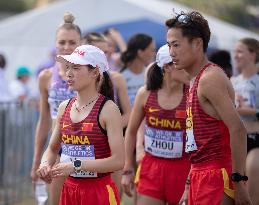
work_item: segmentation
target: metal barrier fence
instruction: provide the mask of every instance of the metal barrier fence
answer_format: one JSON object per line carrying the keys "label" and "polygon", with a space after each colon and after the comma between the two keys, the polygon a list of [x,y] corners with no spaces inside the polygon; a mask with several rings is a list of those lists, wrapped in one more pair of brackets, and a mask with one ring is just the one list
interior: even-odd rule
{"label": "metal barrier fence", "polygon": [[34,137],[34,133],[37,121],[38,115],[37,111],[35,107],[29,106],[29,104],[20,104],[12,102],[13,103],[0,103],[0,205],[10,205],[15,203],[23,199],[28,196],[32,194],[32,188],[30,178],[30,172],[33,155]]}

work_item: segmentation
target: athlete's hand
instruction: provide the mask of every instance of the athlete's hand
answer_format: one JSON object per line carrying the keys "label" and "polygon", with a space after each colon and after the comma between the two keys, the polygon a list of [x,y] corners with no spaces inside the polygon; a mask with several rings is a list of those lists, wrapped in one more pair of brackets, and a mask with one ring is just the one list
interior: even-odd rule
{"label": "athlete's hand", "polygon": [[130,197],[134,196],[133,195],[132,192],[134,188],[134,185],[133,174],[124,174],[122,175],[121,184],[125,193]]}
{"label": "athlete's hand", "polygon": [[38,177],[37,173],[38,167],[37,168],[34,164],[31,169],[30,175],[31,177],[33,188],[34,191],[35,189],[35,183],[38,179]]}
{"label": "athlete's hand", "polygon": [[37,171],[37,173],[38,177],[39,177],[47,183],[51,183],[52,179],[51,172],[51,167],[48,163],[44,163],[43,165],[42,163]]}
{"label": "athlete's hand", "polygon": [[179,202],[179,205],[186,205],[189,203],[187,201],[189,189],[189,185],[186,184],[185,187],[185,189],[181,198]]}
{"label": "athlete's hand", "polygon": [[52,171],[51,169],[52,177],[55,178],[60,177],[64,177],[68,176],[74,172],[74,168],[72,163],[70,162],[66,163],[59,163],[53,166]]}
{"label": "athlete's hand", "polygon": [[247,188],[244,182],[239,182],[234,184],[235,186],[235,205],[252,205],[252,202],[250,198],[248,193]]}

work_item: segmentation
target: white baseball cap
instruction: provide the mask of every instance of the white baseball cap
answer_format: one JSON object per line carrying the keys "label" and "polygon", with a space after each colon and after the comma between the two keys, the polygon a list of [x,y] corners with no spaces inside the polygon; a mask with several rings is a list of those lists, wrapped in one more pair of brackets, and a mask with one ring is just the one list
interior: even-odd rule
{"label": "white baseball cap", "polygon": [[156,56],[156,61],[157,65],[161,68],[166,64],[167,64],[173,61],[172,57],[170,55],[169,50],[169,46],[166,44],[161,47],[159,49]]}
{"label": "white baseball cap", "polygon": [[60,59],[64,59],[69,62],[73,64],[82,65],[91,65],[91,66],[99,68],[100,73],[102,73],[109,70],[108,62],[105,54],[102,50],[94,46],[90,45],[81,45],[74,50],[72,54],[68,55],[59,55],[57,56],[57,60],[60,61]]}

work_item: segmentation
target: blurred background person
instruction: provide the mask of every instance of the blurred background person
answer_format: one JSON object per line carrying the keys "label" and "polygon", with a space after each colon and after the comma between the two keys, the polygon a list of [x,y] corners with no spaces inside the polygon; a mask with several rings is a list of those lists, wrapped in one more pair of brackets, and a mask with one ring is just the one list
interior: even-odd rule
{"label": "blurred background person", "polygon": [[108,44],[108,53],[106,54],[110,68],[114,71],[118,71],[119,72],[122,68],[123,65],[120,59],[121,55],[121,53],[125,51],[127,47],[127,45],[119,31],[113,28],[111,28],[104,31],[104,35],[106,36]]}
{"label": "blurred background person", "polygon": [[258,71],[255,64],[259,62],[259,44],[258,40],[251,38],[243,38],[236,43],[234,51],[234,58],[237,69],[241,73],[237,76],[231,78],[232,83],[235,91],[236,97],[236,104],[237,110],[241,117],[246,127],[248,133],[247,144],[247,149],[248,153],[246,163],[246,173],[249,179],[248,182],[248,188],[253,204],[259,204],[259,191],[258,187],[259,181],[259,157],[258,159],[259,151],[259,87],[259,76],[257,73]]}
{"label": "blurred background person", "polygon": [[21,66],[16,69],[16,79],[10,83],[10,91],[13,98],[18,101],[22,103],[23,102],[31,97],[31,91],[29,85],[29,81],[31,77],[31,72],[29,68],[25,66]]}
{"label": "blurred background person", "polygon": [[11,100],[12,99],[11,94],[9,88],[9,84],[7,80],[6,79],[5,73],[6,61],[5,56],[2,54],[0,54],[0,94],[1,92],[0,97],[0,102],[7,102]]}
{"label": "blurred background person", "polygon": [[156,52],[156,48],[155,43],[151,36],[150,36],[146,34],[139,33],[141,34],[136,34],[132,36],[129,40],[127,44],[127,50],[122,53],[121,57],[121,61],[122,61],[124,66],[121,72],[124,77],[126,81],[128,94],[130,100],[131,106],[133,106],[135,98],[136,95],[139,88],[144,85],[145,73],[146,66],[150,64],[154,60]]}
{"label": "blurred background person", "polygon": [[231,61],[231,57],[230,52],[229,52],[226,50],[217,50],[213,52],[212,52],[209,57],[209,61],[210,61],[220,66],[224,70],[228,77],[229,78],[231,78],[233,74],[232,66]]}
{"label": "blurred background person", "polygon": [[[75,92],[68,89],[68,85],[66,80],[65,71],[66,68],[62,66],[58,61],[53,67],[48,69],[44,69],[39,75],[38,82],[39,80],[40,104],[40,114],[36,130],[35,137],[35,142],[33,162],[32,166],[31,173],[32,182],[35,183],[38,178],[36,172],[39,167],[42,154],[47,143],[48,135],[49,131],[54,127],[56,120],[58,108],[60,103],[75,96]],[[55,40],[56,51],[58,55],[68,55],[72,53],[76,47],[80,45],[81,41],[81,30],[77,25],[73,23],[75,19],[73,15],[69,13],[64,13],[64,23],[59,26],[56,33],[56,42]],[[55,205],[59,204],[60,193],[65,178],[60,178],[53,180],[49,187],[49,196],[51,205]],[[59,156],[56,161],[59,162]]]}

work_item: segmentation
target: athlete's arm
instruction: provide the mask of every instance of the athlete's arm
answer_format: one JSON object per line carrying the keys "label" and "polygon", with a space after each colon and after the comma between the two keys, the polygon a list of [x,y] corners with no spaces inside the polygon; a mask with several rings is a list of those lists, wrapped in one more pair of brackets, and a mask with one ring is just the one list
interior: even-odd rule
{"label": "athlete's arm", "polygon": [[201,77],[198,89],[198,95],[201,94],[212,106],[215,109],[217,117],[224,121],[229,130],[230,134],[231,145],[232,153],[233,167],[233,171],[238,172],[244,174],[245,169],[246,151],[246,130],[235,108],[234,104],[234,100],[233,89],[231,84],[228,80],[226,76],[217,69],[212,69],[207,72]]}
{"label": "athlete's arm", "polygon": [[135,160],[134,155],[134,151],[136,146],[136,142],[137,132],[140,126],[145,114],[144,111],[144,107],[147,100],[147,92],[145,87],[141,87],[143,88],[140,88],[136,96],[133,107],[128,126],[126,131],[125,140],[125,154],[126,152],[124,170],[129,170],[133,171],[134,163]]}
{"label": "athlete's arm", "polygon": [[[243,175],[245,172],[246,148],[247,144],[246,139],[246,130],[235,108],[234,103],[234,93],[233,88],[230,82],[227,78],[222,72],[217,69],[212,69],[207,72],[201,77],[198,89],[198,94],[208,101],[215,110],[217,115],[220,119],[224,121],[229,130],[231,147],[233,172],[238,172]],[[236,194],[235,199],[237,204],[249,204],[249,197],[247,191],[244,187],[242,182],[240,182],[235,184]]]}
{"label": "athlete's arm", "polygon": [[125,141],[125,150],[126,156],[125,160],[124,173],[121,180],[121,183],[126,194],[131,197],[132,195],[133,182],[134,170],[134,160],[135,162],[134,152],[136,145],[136,143],[137,133],[142,121],[144,118],[144,106],[146,102],[147,98],[147,92],[145,87],[141,87],[143,88],[140,88],[136,96],[129,122],[126,132]]}
{"label": "athlete's arm", "polygon": [[40,160],[46,143],[48,138],[48,133],[51,127],[51,120],[49,107],[48,100],[48,92],[47,85],[48,87],[49,75],[47,70],[41,72],[39,76],[38,83],[40,95],[40,100],[39,121],[38,119],[35,135],[34,155],[33,160],[31,174],[32,180],[36,180],[37,176],[36,175],[36,171],[38,168],[40,164]]}
{"label": "athlete's arm", "polygon": [[122,74],[118,73],[115,79],[116,80],[116,84],[118,92],[119,101],[122,109],[123,114],[122,115],[122,122],[123,128],[127,126],[128,124],[130,114],[131,110],[131,107],[127,91],[126,82],[123,77]]}
{"label": "athlete's arm", "polygon": [[39,177],[46,181],[46,182],[50,183],[51,181],[52,176],[51,171],[52,166],[55,164],[57,155],[60,149],[61,145],[60,126],[60,120],[63,114],[69,100],[66,100],[60,104],[57,115],[56,123],[51,136],[50,142],[47,148],[42,157],[41,164],[39,169],[37,172]]}
{"label": "athlete's arm", "polygon": [[124,165],[125,153],[123,135],[123,131],[120,112],[119,109],[116,104],[111,101],[107,101],[104,106],[100,114],[100,123],[103,128],[108,131],[107,132],[108,140],[111,151],[111,156],[107,158],[92,160],[86,160],[82,161],[82,169],[88,171],[93,172],[104,173],[116,171],[122,169]]}

